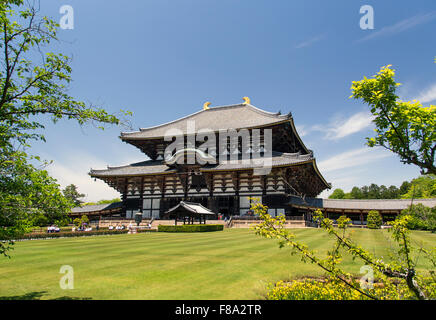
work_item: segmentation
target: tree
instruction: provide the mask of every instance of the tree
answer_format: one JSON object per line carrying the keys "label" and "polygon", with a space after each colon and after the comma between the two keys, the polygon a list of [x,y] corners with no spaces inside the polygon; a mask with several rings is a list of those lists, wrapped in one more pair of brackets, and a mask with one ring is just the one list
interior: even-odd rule
{"label": "tree", "polygon": [[353,187],[350,193],[352,199],[362,199],[363,197],[363,195],[361,189],[357,187]]}
{"label": "tree", "polygon": [[368,199],[380,199],[380,187],[376,184],[371,184],[368,189]]}
{"label": "tree", "polygon": [[404,199],[430,198],[436,197],[436,175],[424,175],[414,179],[410,182],[409,187],[406,193],[401,196]]}
{"label": "tree", "polygon": [[78,192],[77,188],[78,187],[73,184],[69,184],[71,185],[66,186],[64,190],[62,191],[65,197],[71,201],[76,207],[82,205],[80,204],[84,202],[78,199],[85,197],[85,194],[82,194]]}
{"label": "tree", "polygon": [[[0,250],[0,254],[7,256],[7,251],[11,249],[14,237],[27,231],[33,225],[39,225],[45,221],[48,223],[64,222],[71,206],[71,204],[62,194],[56,181],[48,175],[47,171],[36,168],[27,162],[26,155],[22,152],[17,152],[13,154],[8,154],[0,153]],[[3,159],[8,156],[8,161]]]}
{"label": "tree", "polygon": [[409,191],[411,184],[409,181],[404,181],[401,185],[399,191],[401,195],[407,193]]}
{"label": "tree", "polygon": [[115,199],[105,200],[100,200],[96,203],[99,204],[107,204],[119,202],[122,200],[119,198],[113,198]]}
{"label": "tree", "polygon": [[399,199],[400,197],[400,192],[398,188],[396,186],[392,185],[388,188],[388,192],[389,198],[386,199]]}
{"label": "tree", "polygon": [[367,227],[370,229],[380,229],[380,228],[382,224],[382,218],[379,212],[375,210],[372,210],[368,212],[367,221]]}
{"label": "tree", "polygon": [[370,106],[370,110],[374,117],[375,129],[376,135],[371,138],[367,138],[367,145],[370,147],[381,146],[393,152],[398,155],[403,163],[412,164],[418,166],[423,174],[428,173],[436,174],[435,160],[436,142],[436,106],[423,107],[419,101],[407,102],[401,101],[396,94],[396,89],[400,84],[394,81],[395,71],[389,65],[382,68],[373,78],[369,79],[365,77],[360,81],[353,81],[351,88],[352,92],[351,98],[360,99]]}
{"label": "tree", "polygon": [[362,198],[363,199],[369,199],[369,188],[368,186],[364,186],[361,188]]}
{"label": "tree", "polygon": [[401,215],[407,215],[412,216],[407,225],[409,229],[428,230],[434,232],[436,231],[436,207],[431,208],[423,205],[419,203],[415,205],[411,205],[406,209],[401,212]]}
{"label": "tree", "polygon": [[338,188],[339,189],[335,189],[331,195],[330,194],[329,199],[344,199],[345,195],[344,191],[343,190]]}
{"label": "tree", "polygon": [[[71,59],[60,53],[54,53],[47,50],[48,45],[57,40],[58,23],[47,17],[40,17],[37,8],[22,0],[2,0],[0,4],[0,52],[1,57],[0,72],[0,168],[1,175],[0,186],[0,238],[7,240],[0,243],[0,253],[5,255],[13,243],[12,239],[19,233],[25,231],[32,222],[32,215],[36,212],[43,213],[49,221],[63,219],[71,204],[62,194],[55,180],[50,177],[44,169],[48,163],[43,161],[40,167],[34,164],[42,161],[38,156],[31,157],[26,152],[31,140],[46,140],[41,132],[44,128],[42,116],[48,117],[54,124],[61,119],[69,119],[77,121],[81,125],[91,122],[103,130],[103,124],[121,124],[122,122],[117,116],[102,109],[87,105],[83,102],[75,99],[68,94],[68,86],[71,81]],[[129,115],[132,113],[120,111],[122,115]]]}

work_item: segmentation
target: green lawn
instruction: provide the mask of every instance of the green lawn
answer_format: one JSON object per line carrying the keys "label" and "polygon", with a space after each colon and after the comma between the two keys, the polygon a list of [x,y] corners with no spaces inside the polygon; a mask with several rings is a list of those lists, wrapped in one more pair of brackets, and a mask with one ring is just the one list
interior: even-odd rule
{"label": "green lawn", "polygon": [[[244,229],[227,229],[221,232],[199,233],[153,233],[26,241],[16,243],[11,259],[0,257],[0,299],[15,298],[36,298],[45,299],[68,298],[109,299],[262,299],[267,283],[302,275],[318,275],[322,274],[316,266],[302,263],[299,256],[291,256],[288,249],[279,249],[276,240],[265,239],[254,235],[252,230]],[[391,235],[385,230],[365,230],[355,229],[354,238],[371,251],[386,257],[393,244],[389,240]],[[303,240],[312,248],[323,254],[328,247],[328,236],[320,229],[294,229],[298,239]],[[58,282],[62,276],[59,272],[61,265],[71,265],[74,269],[74,290],[61,290]],[[429,247],[436,245],[436,235],[426,232],[413,232],[413,240]],[[346,259],[347,269],[357,274],[362,264]]]}

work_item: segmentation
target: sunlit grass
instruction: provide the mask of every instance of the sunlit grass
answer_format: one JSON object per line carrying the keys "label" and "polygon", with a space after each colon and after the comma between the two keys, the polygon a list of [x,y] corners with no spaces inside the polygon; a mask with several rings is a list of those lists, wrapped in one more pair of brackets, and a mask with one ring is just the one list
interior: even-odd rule
{"label": "sunlit grass", "polygon": [[[267,284],[282,279],[288,279],[306,275],[318,276],[323,274],[317,266],[301,262],[299,256],[291,256],[289,248],[279,249],[276,241],[255,236],[253,230],[243,229],[227,229],[221,232],[197,233],[154,233],[27,241],[16,243],[11,259],[0,258],[0,297],[53,299],[58,298],[115,299],[259,299],[263,298]],[[395,244],[389,240],[391,235],[385,230],[368,230],[354,229],[352,237],[366,248],[378,255],[388,258],[390,250],[395,249]],[[332,241],[324,231],[317,229],[294,229],[297,238],[324,255]],[[63,275],[59,272],[61,265],[71,265],[74,269],[74,290],[62,290],[59,286],[59,281]],[[413,232],[413,241],[427,247],[436,246],[436,235],[426,232]],[[362,263],[346,258],[344,264],[348,270],[358,274]],[[428,268],[430,264],[423,264],[421,268]],[[419,262],[424,262],[421,256]]]}

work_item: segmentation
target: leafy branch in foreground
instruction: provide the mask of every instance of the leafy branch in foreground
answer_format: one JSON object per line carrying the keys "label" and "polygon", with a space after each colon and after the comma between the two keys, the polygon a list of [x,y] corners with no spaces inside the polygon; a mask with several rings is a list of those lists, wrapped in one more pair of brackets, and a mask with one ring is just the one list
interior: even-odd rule
{"label": "leafy branch in foreground", "polygon": [[370,110],[374,117],[373,121],[376,127],[375,131],[376,133],[375,137],[367,138],[367,145],[371,147],[380,146],[389,150],[397,154],[403,163],[412,164],[418,166],[423,174],[431,173],[436,174],[435,160],[436,146],[436,106],[423,107],[419,101],[405,102],[400,100],[396,93],[396,89],[401,84],[394,81],[395,71],[389,65],[382,68],[374,77],[369,79],[365,77],[359,81],[353,81],[351,89],[352,93],[351,98],[360,99],[370,106]]}
{"label": "leafy branch in foreground", "polygon": [[[257,235],[265,237],[278,239],[280,247],[290,246],[293,254],[299,253],[303,262],[309,262],[317,265],[329,275],[331,279],[356,292],[363,298],[370,299],[385,299],[388,291],[390,299],[396,291],[398,299],[410,298],[427,299],[435,294],[434,280],[416,274],[416,266],[411,257],[411,253],[414,249],[411,244],[407,224],[410,217],[402,216],[392,223],[392,236],[399,246],[397,254],[399,262],[386,262],[376,257],[360,246],[353,242],[347,230],[351,220],[344,216],[339,219],[337,228],[333,226],[333,221],[324,217],[320,210],[314,211],[314,217],[321,227],[335,240],[332,249],[327,252],[327,256],[323,259],[317,256],[316,252],[309,249],[307,245],[296,240],[292,231],[284,227],[286,221],[284,216],[273,217],[267,213],[267,207],[259,203],[252,205],[252,209],[261,219],[261,223],[253,227]],[[372,268],[386,289],[382,294],[377,290],[369,288],[362,288],[360,282],[356,281],[351,273],[345,271],[339,266],[343,258],[342,251],[350,254],[353,259],[359,259],[366,265]],[[426,250],[420,249],[428,257],[430,256]],[[406,292],[400,290],[401,286],[407,288]]]}

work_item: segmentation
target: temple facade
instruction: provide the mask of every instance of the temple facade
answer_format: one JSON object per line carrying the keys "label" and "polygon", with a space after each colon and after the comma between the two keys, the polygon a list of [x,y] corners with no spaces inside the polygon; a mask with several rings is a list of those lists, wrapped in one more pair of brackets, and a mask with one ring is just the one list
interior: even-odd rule
{"label": "temple facade", "polygon": [[210,103],[206,103],[201,111],[167,123],[133,132],[124,132],[119,136],[122,141],[140,149],[148,159],[141,162],[99,170],[91,170],[90,176],[102,180],[122,194],[122,204],[121,217],[132,218],[138,212],[142,212],[144,218],[164,219],[165,212],[182,201],[198,203],[212,211],[227,216],[238,216],[250,214],[251,201],[259,201],[268,206],[270,215],[284,214],[288,216],[301,215],[298,210],[288,205],[291,196],[315,197],[324,190],[331,187],[318,170],[313,152],[306,147],[297,133],[291,113],[286,114],[266,112],[251,105],[247,97],[243,103],[229,106],[209,107]]}

